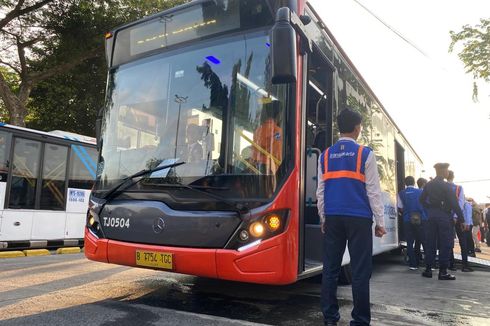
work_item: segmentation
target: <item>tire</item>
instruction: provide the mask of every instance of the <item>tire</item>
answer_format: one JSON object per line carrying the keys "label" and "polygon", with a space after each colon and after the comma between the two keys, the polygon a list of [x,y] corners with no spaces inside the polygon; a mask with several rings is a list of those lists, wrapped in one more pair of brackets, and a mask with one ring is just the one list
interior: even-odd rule
{"label": "tire", "polygon": [[409,258],[408,253],[406,248],[405,247],[402,251],[403,257],[404,262],[407,264],[409,263]]}
{"label": "tire", "polygon": [[342,285],[348,285],[352,284],[352,274],[351,265],[349,264],[342,267],[341,270],[339,277],[339,284]]}

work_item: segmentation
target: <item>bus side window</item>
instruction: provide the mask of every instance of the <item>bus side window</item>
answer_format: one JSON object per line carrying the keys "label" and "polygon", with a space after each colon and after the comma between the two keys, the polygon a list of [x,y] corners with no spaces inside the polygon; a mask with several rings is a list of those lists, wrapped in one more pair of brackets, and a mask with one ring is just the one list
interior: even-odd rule
{"label": "bus side window", "polygon": [[65,200],[66,170],[68,147],[47,143],[45,143],[44,150],[44,155],[42,173],[42,184],[39,208],[41,209],[54,210],[64,210],[65,206]]}
{"label": "bus side window", "polygon": [[96,175],[97,163],[97,151],[93,148],[89,148],[84,146],[78,145],[71,145],[70,169],[68,187],[70,188],[89,189],[93,186]]}
{"label": "bus side window", "polygon": [[35,205],[37,188],[37,182],[39,175],[39,171],[41,152],[41,142],[37,141],[19,138],[15,138],[13,164],[8,207],[18,209],[35,209]]}
{"label": "bus side window", "polygon": [[7,182],[8,171],[9,167],[10,143],[10,134],[2,131],[0,131],[0,182]]}

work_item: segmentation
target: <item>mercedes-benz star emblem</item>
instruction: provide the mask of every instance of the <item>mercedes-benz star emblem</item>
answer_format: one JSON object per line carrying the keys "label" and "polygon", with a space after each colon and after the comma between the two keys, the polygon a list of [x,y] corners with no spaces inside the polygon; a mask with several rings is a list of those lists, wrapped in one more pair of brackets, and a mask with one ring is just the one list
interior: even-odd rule
{"label": "mercedes-benz star emblem", "polygon": [[155,219],[153,223],[153,231],[157,234],[161,233],[164,229],[166,225],[165,224],[165,220],[164,222],[163,218],[157,218],[159,219]]}

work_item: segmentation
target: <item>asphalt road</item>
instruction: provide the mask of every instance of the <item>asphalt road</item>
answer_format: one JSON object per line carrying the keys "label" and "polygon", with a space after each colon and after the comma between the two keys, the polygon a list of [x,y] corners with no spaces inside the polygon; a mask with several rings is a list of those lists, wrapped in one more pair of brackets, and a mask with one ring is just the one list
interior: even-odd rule
{"label": "asphalt road", "polygon": [[[0,260],[0,325],[85,325],[121,326],[132,325],[252,325],[261,324],[284,325],[323,325],[319,305],[320,287],[319,278],[304,280],[288,286],[270,286],[236,283],[142,269],[136,269],[87,261],[82,254],[26,257]],[[401,256],[385,255],[375,259],[375,267],[371,283],[373,325],[490,325],[490,270],[481,268],[472,273],[455,272],[458,278],[454,283],[422,278],[419,272],[412,272],[402,265]],[[342,321],[341,325],[348,325],[351,307],[350,286],[339,287]]]}

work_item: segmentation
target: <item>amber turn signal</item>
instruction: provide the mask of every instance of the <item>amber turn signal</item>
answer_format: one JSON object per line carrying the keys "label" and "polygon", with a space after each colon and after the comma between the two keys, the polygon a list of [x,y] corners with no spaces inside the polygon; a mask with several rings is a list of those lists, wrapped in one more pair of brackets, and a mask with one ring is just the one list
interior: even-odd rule
{"label": "amber turn signal", "polygon": [[278,230],[280,228],[281,224],[281,218],[277,215],[269,215],[266,219],[266,223],[269,229],[269,230],[273,232]]}

